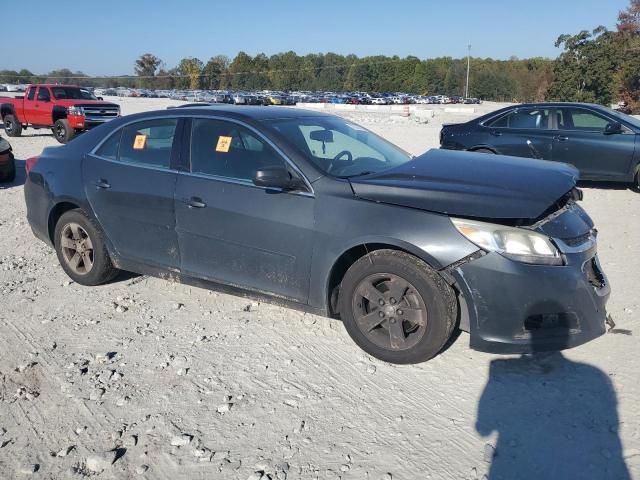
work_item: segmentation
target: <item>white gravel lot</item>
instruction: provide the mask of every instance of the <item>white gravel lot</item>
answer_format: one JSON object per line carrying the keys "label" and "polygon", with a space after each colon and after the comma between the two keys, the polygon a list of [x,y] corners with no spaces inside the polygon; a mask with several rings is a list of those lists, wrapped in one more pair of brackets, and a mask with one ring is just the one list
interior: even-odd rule
{"label": "white gravel lot", "polygon": [[[0,185],[0,478],[62,478],[271,479],[553,479],[557,478],[626,479],[620,465],[625,462],[632,478],[640,479],[640,388],[637,321],[640,304],[636,290],[640,279],[640,194],[624,188],[585,188],[584,205],[600,230],[600,257],[613,289],[609,309],[617,328],[591,343],[565,352],[535,357],[489,355],[469,350],[466,333],[434,360],[417,366],[396,366],[376,361],[357,348],[347,335],[340,322],[260,302],[144,276],[124,275],[110,285],[88,288],[69,282],[51,249],[34,238],[26,221],[21,172],[14,184]],[[435,107],[435,117],[426,125],[371,113],[344,114],[415,154],[436,146],[440,124],[471,118]],[[10,140],[21,161],[56,143],[49,131],[26,130],[23,137]],[[116,99],[125,114],[164,107],[175,102],[157,99]],[[485,103],[476,114],[499,106]]]}

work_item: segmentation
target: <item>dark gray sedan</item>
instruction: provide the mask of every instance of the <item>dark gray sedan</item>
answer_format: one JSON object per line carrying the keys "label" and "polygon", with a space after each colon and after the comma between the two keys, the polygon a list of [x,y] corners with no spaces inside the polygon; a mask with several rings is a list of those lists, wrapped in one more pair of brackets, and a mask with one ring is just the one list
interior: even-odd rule
{"label": "dark gray sedan", "polygon": [[428,360],[441,350],[457,328],[470,332],[471,346],[483,351],[518,352],[568,348],[603,334],[609,288],[596,256],[596,231],[591,220],[576,202],[582,197],[575,187],[577,171],[570,166],[508,157],[485,158],[480,154],[434,150],[415,158],[360,126],[334,116],[293,109],[218,106],[196,107],[144,113],[118,119],[82,135],[64,147],[46,149],[39,157],[28,159],[25,192],[29,222],[36,236],[55,247],[61,266],[74,281],[87,286],[110,282],[120,269],[149,274],[170,275],[276,297],[294,306],[342,319],[349,334],[367,353],[389,362],[410,363]]}
{"label": "dark gray sedan", "polygon": [[632,183],[640,189],[640,149],[637,145],[640,132],[640,120],[598,105],[577,103],[542,103],[518,105],[501,109],[465,123],[444,125],[440,133],[441,148],[542,159],[572,164],[580,171],[580,180],[590,180]]}

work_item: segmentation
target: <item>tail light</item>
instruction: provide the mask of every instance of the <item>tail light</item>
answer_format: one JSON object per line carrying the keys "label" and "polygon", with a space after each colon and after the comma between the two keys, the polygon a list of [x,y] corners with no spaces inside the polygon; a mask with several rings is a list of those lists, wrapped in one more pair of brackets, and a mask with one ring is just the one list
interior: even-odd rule
{"label": "tail light", "polygon": [[35,165],[39,159],[39,156],[35,156],[30,158],[26,160],[25,165],[25,169],[27,176],[31,170]]}

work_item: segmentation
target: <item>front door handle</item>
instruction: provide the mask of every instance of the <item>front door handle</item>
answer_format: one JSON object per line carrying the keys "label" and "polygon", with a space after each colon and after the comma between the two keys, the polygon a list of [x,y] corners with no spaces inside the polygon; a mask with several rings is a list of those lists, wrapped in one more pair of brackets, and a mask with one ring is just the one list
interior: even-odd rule
{"label": "front door handle", "polygon": [[492,131],[490,132],[492,136],[494,136],[499,137],[503,135],[503,133],[499,131]]}
{"label": "front door handle", "polygon": [[204,208],[207,206],[205,202],[203,202],[201,198],[197,197],[191,197],[187,202],[189,208]]}
{"label": "front door handle", "polygon": [[98,189],[108,189],[112,186],[108,183],[108,181],[104,179],[101,179],[94,183]]}
{"label": "front door handle", "polygon": [[569,139],[569,137],[565,135],[559,135],[554,138],[558,141],[562,141],[562,142],[570,140]]}

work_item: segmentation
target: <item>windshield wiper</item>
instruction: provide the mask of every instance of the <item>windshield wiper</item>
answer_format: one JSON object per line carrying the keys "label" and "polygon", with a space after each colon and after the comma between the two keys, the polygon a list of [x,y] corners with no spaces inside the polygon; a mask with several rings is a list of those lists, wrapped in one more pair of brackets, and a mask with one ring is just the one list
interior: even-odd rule
{"label": "windshield wiper", "polygon": [[370,171],[363,171],[356,174],[342,176],[338,176],[338,178],[349,178],[367,175],[375,173],[377,173],[378,172]]}

